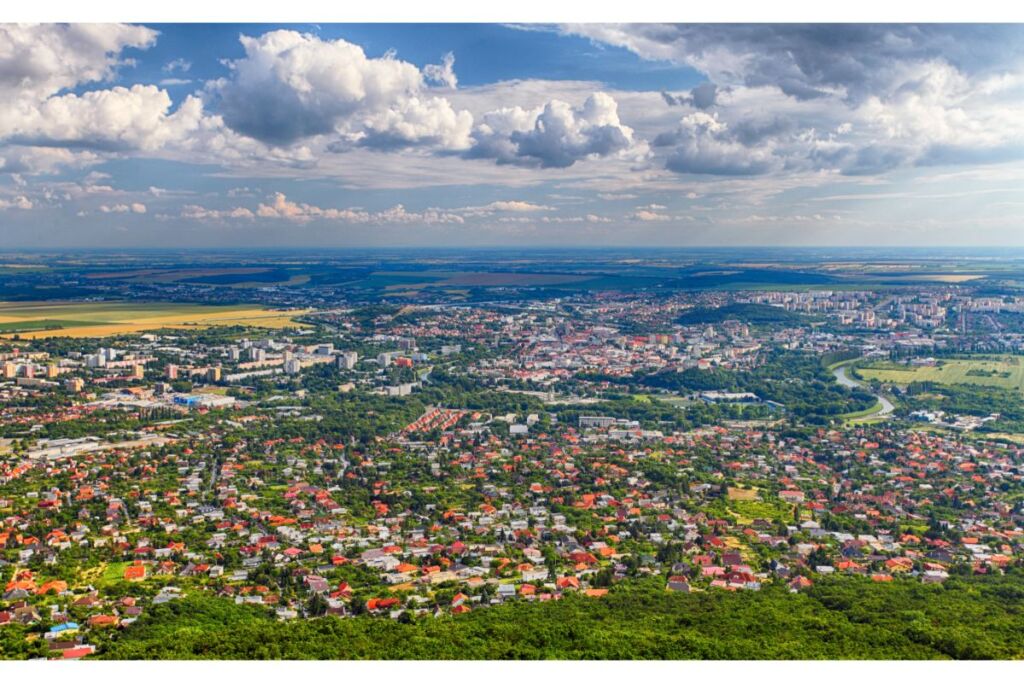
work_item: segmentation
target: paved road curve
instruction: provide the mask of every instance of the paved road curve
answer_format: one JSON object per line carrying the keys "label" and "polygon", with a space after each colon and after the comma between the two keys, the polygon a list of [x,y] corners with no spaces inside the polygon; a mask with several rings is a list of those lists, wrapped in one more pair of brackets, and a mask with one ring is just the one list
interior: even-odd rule
{"label": "paved road curve", "polygon": [[[852,388],[862,388],[864,384],[850,377],[848,373],[848,365],[841,365],[833,369],[833,374],[840,385]],[[882,406],[879,411],[865,417],[876,417],[887,416],[894,411],[894,405],[885,397],[879,394],[874,394]]]}

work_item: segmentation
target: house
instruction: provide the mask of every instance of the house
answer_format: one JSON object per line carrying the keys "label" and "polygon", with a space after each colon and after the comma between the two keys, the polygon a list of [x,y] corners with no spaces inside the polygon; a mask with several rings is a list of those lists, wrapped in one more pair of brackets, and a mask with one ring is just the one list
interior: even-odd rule
{"label": "house", "polygon": [[135,582],[144,580],[146,577],[146,567],[137,561],[137,562],[125,568],[124,573],[124,578],[126,581]]}
{"label": "house", "polygon": [[682,592],[690,592],[691,589],[688,578],[684,576],[679,576],[677,575],[669,577],[667,585],[667,590]]}
{"label": "house", "polygon": [[813,582],[809,579],[803,576],[798,576],[787,582],[791,592],[796,592],[800,590],[808,588],[813,585]]}

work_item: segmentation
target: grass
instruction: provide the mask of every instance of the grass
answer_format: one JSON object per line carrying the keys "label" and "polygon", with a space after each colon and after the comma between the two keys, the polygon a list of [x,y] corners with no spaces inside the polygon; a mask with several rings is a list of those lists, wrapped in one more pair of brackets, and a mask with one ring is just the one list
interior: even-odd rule
{"label": "grass", "polygon": [[729,500],[728,509],[735,514],[741,524],[748,524],[755,519],[765,519],[773,521],[791,521],[793,517],[793,509],[790,504],[776,501],[736,500]]}
{"label": "grass", "polygon": [[888,383],[904,385],[914,382],[931,382],[939,384],[969,384],[996,387],[1024,392],[1024,363],[1019,356],[1003,355],[964,359],[944,359],[935,366],[911,367],[892,363],[876,364],[857,368],[857,374],[864,379]]}
{"label": "grass", "polygon": [[1009,433],[1003,432],[973,432],[969,435],[976,440],[997,440],[1009,442],[1019,445],[1024,445],[1024,434]]}
{"label": "grass", "polygon": [[727,496],[730,501],[758,501],[760,496],[759,490],[755,488],[750,488],[728,487],[727,492]]}
{"label": "grass", "polygon": [[130,562],[115,562],[111,563],[103,563],[96,567],[85,570],[81,573],[79,579],[82,584],[91,584],[98,588],[105,587],[118,583],[124,580],[123,576],[125,569],[129,566]]}
{"label": "grass", "polygon": [[866,409],[841,415],[840,418],[845,421],[858,421],[864,418],[867,418],[881,411],[883,407],[881,401],[876,401],[874,405]]}
{"label": "grass", "polygon": [[66,320],[45,318],[37,320],[0,322],[0,333],[12,333],[33,332],[47,330],[58,330],[73,327],[90,326],[96,324],[90,321]]}
{"label": "grass", "polygon": [[114,302],[0,302],[0,334],[18,334],[25,339],[57,336],[68,337],[98,337],[134,333],[165,328],[185,328],[236,325],[273,328],[301,325],[292,319],[305,312],[280,311],[249,305],[222,306],[152,302],[151,303]]}

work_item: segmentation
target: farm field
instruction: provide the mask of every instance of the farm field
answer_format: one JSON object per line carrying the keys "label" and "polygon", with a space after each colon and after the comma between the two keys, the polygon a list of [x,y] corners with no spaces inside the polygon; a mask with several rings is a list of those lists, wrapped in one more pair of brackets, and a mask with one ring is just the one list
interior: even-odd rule
{"label": "farm field", "polygon": [[904,385],[914,382],[933,382],[939,384],[970,384],[997,387],[1024,392],[1024,357],[1004,355],[964,359],[944,359],[934,366],[911,367],[889,363],[857,368],[857,374],[864,379]]}
{"label": "farm field", "polygon": [[134,333],[163,328],[188,328],[236,325],[276,328],[299,325],[293,321],[294,316],[300,315],[305,311],[281,311],[250,305],[222,306],[166,303],[106,302],[0,302],[0,335],[9,336],[16,334],[26,339],[58,336],[67,337],[95,337]]}

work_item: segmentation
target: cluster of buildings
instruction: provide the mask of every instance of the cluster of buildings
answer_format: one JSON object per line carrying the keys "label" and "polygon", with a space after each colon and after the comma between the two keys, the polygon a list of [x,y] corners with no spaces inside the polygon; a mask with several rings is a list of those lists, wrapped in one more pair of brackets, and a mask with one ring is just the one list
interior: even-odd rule
{"label": "cluster of buildings", "polygon": [[[940,584],[952,575],[990,575],[1024,563],[1024,447],[975,431],[995,415],[961,423],[928,411],[885,423],[812,427],[770,417],[686,430],[599,409],[606,386],[640,404],[651,397],[620,380],[639,373],[756,369],[775,348],[822,354],[845,349],[868,355],[939,349],[956,331],[928,323],[961,305],[952,294],[882,298],[863,292],[697,294],[700,305],[744,301],[826,316],[858,331],[798,323],[758,326],[737,319],[689,326],[678,318],[695,304],[681,295],[654,302],[603,294],[573,301],[436,308],[368,316],[335,311],[306,335],[271,330],[222,343],[182,332],[148,335],[64,353],[33,348],[34,342],[7,343],[0,352],[4,375],[0,390],[0,628],[22,629],[56,657],[88,657],[101,642],[98,632],[128,628],[151,605],[202,593],[271,609],[281,620],[331,615],[423,618],[486,609],[506,602],[557,600],[571,593],[599,600],[619,583],[647,576],[669,591],[755,591],[774,583],[798,591],[834,576]],[[767,403],[751,392],[697,390],[677,410]],[[363,425],[382,425],[375,433],[323,426],[343,408]],[[40,374],[58,386],[24,384]],[[917,420],[932,423],[930,432],[909,428]]]}

